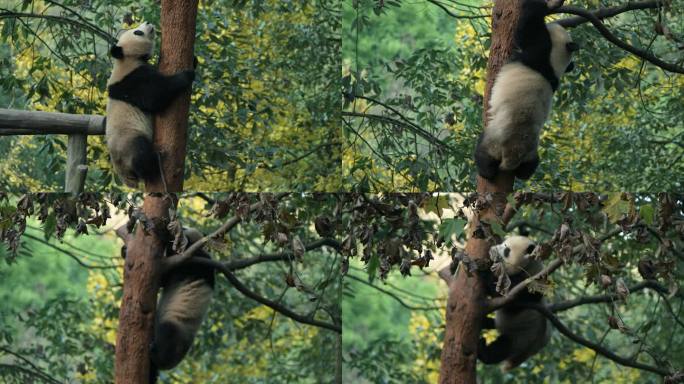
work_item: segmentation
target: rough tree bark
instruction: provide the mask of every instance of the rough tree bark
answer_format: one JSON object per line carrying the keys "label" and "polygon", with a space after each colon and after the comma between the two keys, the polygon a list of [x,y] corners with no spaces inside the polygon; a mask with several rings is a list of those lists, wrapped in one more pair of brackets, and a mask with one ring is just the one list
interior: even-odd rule
{"label": "rough tree bark", "polygon": [[[167,243],[164,235],[169,219],[169,210],[177,205],[177,196],[151,192],[166,192],[162,180],[154,183],[146,183],[146,192],[150,193],[144,199],[143,210],[148,222],[148,232],[139,224],[135,233],[127,243],[127,252],[124,270],[124,287],[118,326],[115,362],[115,380],[116,384],[147,383],[149,379],[149,346],[152,339],[161,258]],[[184,69],[192,68],[195,30],[198,0],[161,0],[161,26],[162,36],[159,68],[162,73],[175,73]],[[167,110],[155,118],[154,137],[155,148],[161,153],[164,178],[168,192],[182,192],[190,96],[189,92],[175,100]]]}
{"label": "rough tree bark", "polygon": [[[446,312],[446,326],[441,357],[440,383],[445,384],[476,383],[477,348],[480,332],[485,300],[484,284],[476,273],[469,277],[464,268],[460,268],[456,277],[448,280],[448,298]],[[501,67],[512,53],[514,32],[519,16],[520,0],[495,1],[492,13],[492,41],[487,69],[487,81],[484,98],[483,125],[487,123],[488,101],[495,77]],[[476,238],[472,235],[480,220],[502,215],[506,204],[506,197],[513,189],[514,175],[501,173],[493,183],[477,176],[477,193],[482,194],[491,193],[492,201],[490,207],[481,211],[479,217],[475,214],[469,225],[469,238],[464,252],[474,261],[486,259],[490,245],[485,239]]]}
{"label": "rough tree bark", "polygon": [[[195,31],[198,0],[162,0],[161,5],[161,25],[162,35],[160,52],[159,69],[162,73],[173,74],[185,69],[193,69]],[[155,117],[154,138],[155,149],[161,154],[163,170],[168,192],[181,192],[183,188],[184,163],[186,155],[187,132],[191,90],[173,101],[166,110]],[[146,184],[146,192],[166,192],[162,180]]]}

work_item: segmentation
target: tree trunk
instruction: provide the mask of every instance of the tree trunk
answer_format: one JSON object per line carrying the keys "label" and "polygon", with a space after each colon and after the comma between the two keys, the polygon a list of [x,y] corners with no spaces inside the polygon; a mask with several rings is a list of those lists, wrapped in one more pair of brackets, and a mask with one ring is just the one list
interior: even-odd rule
{"label": "tree trunk", "polygon": [[[193,68],[195,31],[198,0],[161,0],[161,29],[162,33],[159,66],[160,73],[173,74],[183,70]],[[170,104],[166,110],[155,117],[154,136],[154,147],[161,155],[164,178],[169,192],[181,192],[183,188],[184,164],[186,154],[187,132],[191,90],[187,91]],[[163,181],[159,180],[152,183],[146,183],[146,191],[151,192],[167,192],[164,188]]]}
{"label": "tree trunk", "polygon": [[[446,315],[446,327],[441,357],[440,380],[441,384],[476,383],[477,346],[480,335],[485,297],[484,285],[477,273],[469,277],[464,268],[459,268],[458,275],[449,281]],[[501,67],[512,53],[514,30],[519,16],[520,0],[500,0],[495,3],[492,16],[492,41],[487,69],[487,82],[484,98],[483,125],[487,123],[488,102],[495,77]],[[486,259],[491,245],[486,240],[473,237],[473,233],[480,220],[502,215],[506,204],[506,197],[513,189],[514,176],[509,173],[500,173],[494,183],[477,176],[477,190],[479,194],[491,193],[493,199],[490,207],[475,215],[469,224],[469,235],[465,252],[473,260]]]}
{"label": "tree trunk", "polygon": [[[137,230],[128,243],[124,272],[124,283],[117,335],[115,363],[115,383],[120,384],[138,383],[143,384],[149,382],[149,346],[152,339],[152,335],[158,287],[159,267],[165,244],[162,238],[156,230],[145,233],[143,225],[139,223]],[[172,200],[153,196],[147,196],[144,201],[143,208],[145,214],[150,220],[154,227],[162,230],[166,228],[165,222],[162,218],[166,217],[168,222],[168,210]]]}
{"label": "tree trunk", "polygon": [[[160,262],[167,244],[166,228],[169,221],[169,210],[178,204],[175,194],[149,194],[144,199],[143,210],[147,220],[146,225],[139,223],[135,234],[128,243],[124,275],[124,288],[119,318],[115,362],[115,383],[120,384],[143,384],[149,382],[150,366],[149,347],[152,340],[160,270]],[[192,67],[196,17],[198,0],[161,0],[161,24],[162,36],[159,68],[162,73],[170,74]],[[179,96],[167,110],[155,117],[154,138],[155,147],[161,154],[164,178],[169,192],[182,192],[190,96],[190,91],[184,95]],[[165,192],[164,182],[146,183],[146,192]]]}

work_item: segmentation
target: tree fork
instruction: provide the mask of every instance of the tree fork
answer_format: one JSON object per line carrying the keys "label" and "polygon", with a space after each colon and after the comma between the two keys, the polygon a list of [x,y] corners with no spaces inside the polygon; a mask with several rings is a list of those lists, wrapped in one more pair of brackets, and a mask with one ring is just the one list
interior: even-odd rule
{"label": "tree fork", "polygon": [[[162,162],[163,180],[146,183],[145,189],[149,194],[144,197],[143,209],[147,222],[138,224],[137,229],[127,245],[128,250],[124,270],[124,286],[118,325],[115,363],[115,383],[120,384],[143,384],[149,382],[150,366],[149,349],[153,334],[154,318],[162,258],[168,241],[166,234],[170,210],[177,206],[177,195],[164,192],[182,192],[186,150],[190,95],[189,91],[171,103],[168,109],[155,116],[154,133],[154,149],[159,151]],[[161,73],[170,74],[193,67],[193,51],[198,0],[162,0],[160,21],[162,34],[159,65]]]}
{"label": "tree fork", "polygon": [[[480,335],[483,312],[486,297],[483,282],[476,273],[470,276],[460,267],[456,278],[446,280],[448,285],[448,296],[446,312],[446,326],[441,357],[440,384],[455,384],[476,383],[477,348]],[[483,126],[487,124],[487,113],[490,94],[497,73],[512,53],[514,32],[519,17],[521,0],[508,0],[504,1],[496,1],[492,11],[492,40],[487,68],[487,80],[484,97]],[[465,251],[472,260],[486,259],[491,245],[486,240],[474,237],[473,233],[481,219],[499,217],[503,214],[506,203],[506,196],[513,191],[514,175],[501,171],[493,182],[477,176],[477,192],[481,195],[490,193],[492,197],[490,205],[472,218],[469,224],[469,235]]]}

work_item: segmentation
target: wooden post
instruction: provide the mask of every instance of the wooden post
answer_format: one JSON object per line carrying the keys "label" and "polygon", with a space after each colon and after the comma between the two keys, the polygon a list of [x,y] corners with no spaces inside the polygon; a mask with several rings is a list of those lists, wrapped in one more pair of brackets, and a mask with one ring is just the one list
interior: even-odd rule
{"label": "wooden post", "polygon": [[[440,376],[440,384],[476,384],[477,347],[480,335],[485,299],[484,285],[477,273],[469,277],[464,268],[460,268],[457,277],[449,280],[448,298],[446,312],[446,326],[441,357]],[[487,122],[488,103],[495,76],[512,52],[514,32],[519,17],[521,0],[499,0],[494,3],[492,18],[492,41],[487,70],[487,81],[484,98],[483,127]],[[492,194],[491,206],[480,212],[480,216],[475,215],[469,224],[469,235],[465,251],[472,260],[486,260],[491,245],[484,239],[474,238],[473,233],[480,220],[501,216],[506,204],[506,196],[513,191],[514,176],[509,173],[500,173],[493,182],[477,177],[477,194]]]}
{"label": "wooden post", "polygon": [[65,190],[66,193],[78,194],[83,191],[87,169],[86,163],[87,145],[87,135],[81,134],[73,134],[68,136],[67,151]]}

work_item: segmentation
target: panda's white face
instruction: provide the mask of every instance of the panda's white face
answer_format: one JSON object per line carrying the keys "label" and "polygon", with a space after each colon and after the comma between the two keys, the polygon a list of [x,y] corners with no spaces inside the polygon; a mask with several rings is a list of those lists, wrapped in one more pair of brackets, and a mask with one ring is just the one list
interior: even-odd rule
{"label": "panda's white face", "polygon": [[498,245],[491,247],[490,252],[490,257],[493,261],[502,260],[507,275],[513,275],[524,271],[531,259],[531,255],[537,245],[534,242],[525,236],[511,236],[506,238],[504,242]]}
{"label": "panda's white face", "polygon": [[127,30],[121,34],[115,47],[120,47],[124,57],[119,59],[133,58],[147,60],[152,54],[154,47],[154,35],[155,31],[153,26],[146,22],[144,22],[136,28]]}
{"label": "panda's white face", "polygon": [[565,73],[573,69],[574,65],[572,62],[572,54],[579,49],[579,46],[573,42],[571,37],[567,31],[560,25],[556,23],[549,23],[546,25],[550,35],[552,46],[550,57],[550,62],[556,76],[559,78]]}

